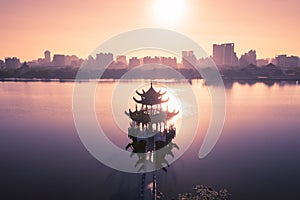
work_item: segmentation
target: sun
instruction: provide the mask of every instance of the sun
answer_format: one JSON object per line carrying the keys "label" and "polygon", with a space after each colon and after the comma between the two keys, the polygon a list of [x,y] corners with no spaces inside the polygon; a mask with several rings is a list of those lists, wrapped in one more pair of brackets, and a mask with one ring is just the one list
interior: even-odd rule
{"label": "sun", "polygon": [[155,18],[163,25],[166,26],[172,26],[178,24],[180,20],[182,20],[185,13],[185,4],[184,0],[155,0],[154,3],[153,9]]}

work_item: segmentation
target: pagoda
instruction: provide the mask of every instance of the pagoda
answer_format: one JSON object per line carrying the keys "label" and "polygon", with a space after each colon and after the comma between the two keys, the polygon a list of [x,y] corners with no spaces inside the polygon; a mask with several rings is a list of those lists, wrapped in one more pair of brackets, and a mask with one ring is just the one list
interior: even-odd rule
{"label": "pagoda", "polygon": [[175,125],[169,122],[180,112],[178,111],[169,111],[168,106],[166,110],[162,109],[162,104],[167,103],[170,98],[163,98],[167,91],[161,92],[161,90],[157,91],[153,88],[153,85],[151,81],[150,88],[146,91],[142,89],[142,92],[136,91],[136,93],[140,98],[133,97],[133,100],[137,103],[134,112],[130,108],[128,112],[124,112],[129,116],[132,121],[128,130],[128,137],[131,139],[135,139],[139,141],[143,140],[143,142],[147,143],[147,148],[144,152],[155,150],[154,143],[158,141],[166,142],[164,143],[167,144],[174,138],[176,134],[176,130],[174,126]]}
{"label": "pagoda", "polygon": [[[135,167],[141,166],[137,171],[145,171],[145,166],[150,162],[154,164],[156,169],[163,169],[165,172],[169,164],[165,157],[168,155],[174,157],[172,150],[174,148],[180,149],[177,145],[172,142],[176,135],[176,127],[170,122],[179,112],[174,109],[171,113],[168,108],[164,109],[162,108],[162,104],[167,104],[169,99],[164,97],[166,91],[162,92],[161,90],[157,91],[153,88],[153,85],[151,81],[150,87],[147,91],[143,90],[140,92],[136,90],[136,94],[140,97],[133,97],[133,100],[137,103],[134,111],[130,110],[124,112],[131,119],[130,126],[128,129],[128,137],[133,141],[126,146],[126,150],[130,148],[132,149],[132,155],[137,153],[139,160],[136,162]],[[142,175],[141,191],[140,198],[144,200],[149,199],[156,199],[156,176],[154,172],[152,178],[144,172]],[[147,196],[147,188],[146,183],[150,183],[150,179],[152,179],[152,186],[153,184],[152,194]],[[151,155],[153,156],[146,156],[146,154]]]}

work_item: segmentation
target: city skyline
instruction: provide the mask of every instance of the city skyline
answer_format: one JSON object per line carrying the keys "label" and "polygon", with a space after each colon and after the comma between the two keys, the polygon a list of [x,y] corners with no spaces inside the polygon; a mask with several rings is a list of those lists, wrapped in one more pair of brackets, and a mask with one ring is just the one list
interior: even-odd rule
{"label": "city skyline", "polygon": [[1,31],[0,35],[1,41],[0,59],[12,55],[18,57],[22,60],[33,60],[38,53],[43,51],[45,46],[55,52],[63,52],[70,55],[76,55],[86,58],[95,47],[112,36],[128,30],[146,27],[165,28],[180,32],[195,40],[208,54],[212,54],[212,48],[210,44],[227,42],[239,44],[236,50],[239,57],[251,49],[256,49],[258,53],[258,58],[269,58],[280,54],[300,55],[300,47],[297,43],[299,32],[298,19],[300,18],[298,1],[294,0],[282,1],[258,0],[242,2],[235,0],[222,1],[194,0],[187,0],[179,7],[178,1],[160,0],[166,2],[157,4],[158,0],[138,0],[117,2],[113,1],[99,1],[93,0],[86,3],[79,1],[46,1],[38,2],[30,0],[1,0],[0,15]]}
{"label": "city skyline", "polygon": [[52,56],[49,50],[44,50],[44,57],[29,61],[20,61],[20,59],[16,57],[7,57],[3,60],[0,59],[0,69],[15,69],[24,65],[27,66],[45,66],[49,67],[53,66],[60,67],[66,66],[79,67],[83,65],[81,64],[97,67],[103,67],[108,65],[113,68],[118,69],[127,68],[131,68],[147,64],[159,64],[175,68],[194,68],[194,66],[208,67],[214,65],[219,66],[246,67],[250,65],[260,66],[266,66],[270,64],[276,65],[282,67],[300,67],[300,58],[299,56],[283,54],[271,58],[257,59],[256,50],[252,49],[238,57],[235,51],[235,43],[224,43],[222,44],[213,44],[213,55],[205,57],[198,57],[195,55],[193,50],[185,51],[187,50],[181,51],[181,56],[177,56],[172,54],[166,55],[150,55],[144,54],[144,56],[138,56],[134,54],[124,55],[115,55],[110,52],[100,52],[95,54],[95,56],[90,55],[88,58],[80,58],[75,55],[55,54]]}
{"label": "city skyline", "polygon": [[[239,57],[237,56],[234,43],[224,43],[220,44],[212,44],[213,50],[212,55],[208,55],[207,57],[195,57],[193,50],[185,51],[187,50],[181,51],[181,56],[170,54],[164,54],[164,52],[159,52],[159,54],[155,54],[155,51],[146,51],[142,54],[139,52],[120,55],[115,55],[110,52],[98,52],[94,57],[90,55],[86,58],[81,58],[76,55],[66,55],[61,53],[59,54],[55,53],[52,57],[49,50],[44,50],[44,57],[40,58],[36,58],[33,60],[24,60],[21,62],[19,57],[13,56],[7,56],[3,61],[0,57],[0,68],[4,68],[5,64],[8,66],[13,66],[10,68],[17,68],[21,66],[21,63],[26,62],[30,66],[70,66],[79,67],[84,61],[98,63],[109,63],[113,62],[118,64],[118,67],[130,66],[131,65],[136,66],[147,63],[158,63],[174,67],[181,64],[187,66],[191,63],[194,65],[206,66],[210,65],[212,59],[217,66],[240,66],[244,67],[250,64],[261,66],[266,65],[270,63],[285,67],[293,66],[296,67],[300,66],[300,60],[299,56],[295,55],[280,54],[269,58],[257,58],[256,49],[250,49]],[[189,61],[187,63],[183,60]]]}

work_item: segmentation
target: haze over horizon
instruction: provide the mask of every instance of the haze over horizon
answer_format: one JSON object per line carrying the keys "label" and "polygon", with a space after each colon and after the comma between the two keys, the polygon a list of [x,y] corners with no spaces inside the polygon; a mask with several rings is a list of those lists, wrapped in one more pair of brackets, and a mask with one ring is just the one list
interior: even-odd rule
{"label": "haze over horizon", "polygon": [[237,0],[218,1],[200,0],[147,0],[115,1],[93,0],[86,2],[75,0],[51,0],[40,1],[28,0],[0,0],[1,46],[0,59],[14,55],[22,60],[32,60],[43,56],[44,50],[48,49],[55,53],[74,54],[84,58],[96,47],[106,40],[117,34],[134,29],[149,27],[154,28],[165,28],[182,33],[193,39],[211,55],[213,43],[226,43],[231,42],[235,43],[235,50],[239,56],[251,49],[256,49],[258,58],[269,58],[279,54],[300,55],[300,46],[297,42],[300,34],[300,28],[298,24],[300,5],[297,0],[288,0],[284,1],[274,0],[257,0],[241,2]]}

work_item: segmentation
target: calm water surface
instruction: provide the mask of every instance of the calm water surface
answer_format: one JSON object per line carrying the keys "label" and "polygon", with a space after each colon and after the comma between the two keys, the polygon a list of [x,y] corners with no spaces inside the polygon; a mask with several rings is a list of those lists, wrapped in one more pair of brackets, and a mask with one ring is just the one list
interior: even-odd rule
{"label": "calm water surface", "polygon": [[[165,172],[161,170],[157,172],[158,190],[162,191],[168,198],[175,197],[178,193],[192,191],[193,186],[197,184],[209,185],[216,189],[227,188],[235,199],[300,199],[299,187],[300,181],[300,86],[294,83],[280,83],[272,84],[256,83],[251,85],[235,83],[226,86],[227,104],[227,112],[223,132],[213,151],[205,158],[201,160],[197,156],[209,123],[211,109],[210,96],[202,81],[193,81],[191,85],[199,100],[200,121],[196,137],[191,146],[180,159],[173,163]],[[72,113],[72,101],[73,83],[45,82],[0,82],[0,89],[0,192],[0,199],[137,199],[142,175],[123,173],[106,167],[91,156],[82,144],[76,131]],[[123,120],[121,124],[114,123],[110,101],[117,84],[132,84],[128,82],[101,82],[96,93],[96,111],[98,119],[103,121],[105,131],[109,133],[108,137],[121,148],[125,147],[129,141],[126,135],[127,126],[130,121]],[[183,128],[173,142],[183,147],[192,133],[185,133]],[[188,83],[163,83],[173,89],[180,98],[180,88],[186,87]],[[134,106],[127,102],[120,102],[120,115],[124,115],[123,107]],[[194,109],[187,104],[181,107],[192,113]],[[179,153],[174,150],[174,154]]]}

